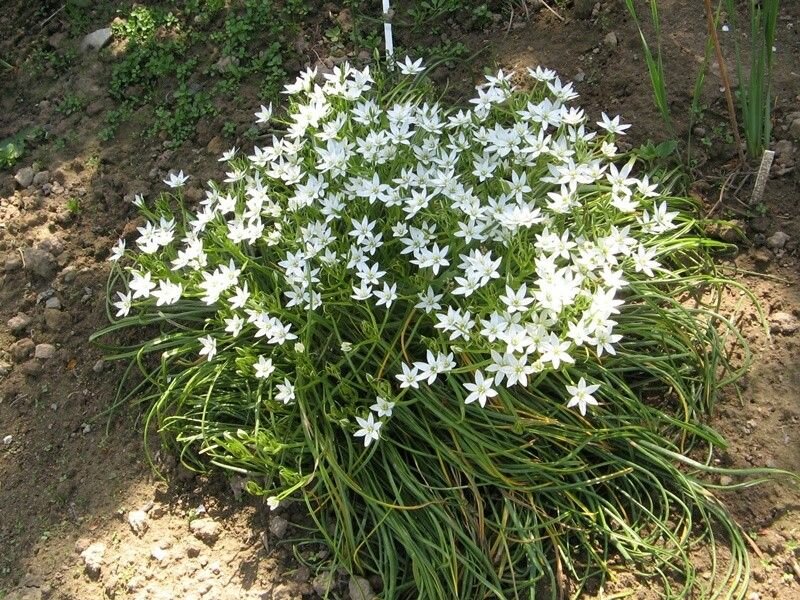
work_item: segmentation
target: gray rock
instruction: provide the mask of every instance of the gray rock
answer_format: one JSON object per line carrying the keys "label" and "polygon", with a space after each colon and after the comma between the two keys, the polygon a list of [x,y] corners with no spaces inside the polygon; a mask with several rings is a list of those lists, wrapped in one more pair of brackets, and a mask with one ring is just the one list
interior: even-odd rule
{"label": "gray rock", "polygon": [[789,240],[790,236],[784,232],[778,231],[768,238],[767,237],[766,243],[769,248],[773,250],[778,250],[783,248]]}
{"label": "gray rock", "polygon": [[770,328],[771,333],[779,333],[785,335],[790,335],[796,332],[800,327],[800,321],[790,313],[779,311],[769,316]]}
{"label": "gray rock", "polygon": [[105,366],[105,361],[102,359],[98,359],[100,360],[96,361],[92,368],[93,372],[96,373],[100,373],[104,370]]}
{"label": "gray rock", "polygon": [[34,276],[47,281],[51,280],[55,275],[58,269],[58,265],[53,255],[46,251],[39,248],[28,248],[23,251],[25,269]]}
{"label": "gray rock", "polygon": [[603,38],[603,43],[610,48],[616,48],[618,45],[618,38],[615,32],[610,32]]}
{"label": "gray rock", "polygon": [[354,576],[350,578],[348,586],[349,595],[351,600],[374,600],[376,596],[368,580],[364,578]]}
{"label": "gray rock", "polygon": [[19,313],[10,319],[7,323],[9,330],[14,334],[18,334],[22,332],[29,327],[32,321],[31,317],[30,317],[24,313]]}
{"label": "gray rock", "polygon": [[42,360],[47,360],[51,359],[55,355],[56,349],[52,344],[42,343],[35,346],[34,358]]}
{"label": "gray rock", "polygon": [[32,181],[34,185],[41,186],[50,182],[50,174],[48,170],[44,170],[36,173],[34,176]]}
{"label": "gray rock", "polygon": [[95,579],[99,578],[102,567],[104,562],[104,558],[106,547],[102,542],[95,542],[82,551],[80,555],[84,562],[85,569],[90,578]]}
{"label": "gray rock", "polygon": [[221,528],[219,524],[211,518],[201,518],[193,520],[190,524],[190,530],[196,538],[209,545],[213,545],[219,537],[221,532]]}
{"label": "gray rock", "polygon": [[26,167],[19,170],[15,175],[15,179],[19,186],[23,188],[27,188],[31,186],[33,182],[34,178],[34,171],[31,167]]}
{"label": "gray rock", "polygon": [[49,309],[60,310],[62,305],[58,297],[56,296],[52,296],[46,300],[45,306]]}
{"label": "gray rock", "polygon": [[112,32],[111,28],[102,28],[104,29],[99,29],[86,35],[81,42],[80,46],[81,51],[98,50],[102,48],[112,40]]}
{"label": "gray rock", "polygon": [[275,515],[270,516],[269,528],[270,534],[276,539],[282,539],[285,535],[287,531],[288,527],[288,522],[285,518]]}
{"label": "gray rock", "polygon": [[3,377],[7,375],[11,372],[12,368],[13,368],[11,364],[4,360],[0,359],[0,377]]}
{"label": "gray rock", "polygon": [[34,353],[36,345],[34,343],[30,338],[24,338],[12,344],[9,350],[12,358],[16,363],[20,363],[27,359]]}

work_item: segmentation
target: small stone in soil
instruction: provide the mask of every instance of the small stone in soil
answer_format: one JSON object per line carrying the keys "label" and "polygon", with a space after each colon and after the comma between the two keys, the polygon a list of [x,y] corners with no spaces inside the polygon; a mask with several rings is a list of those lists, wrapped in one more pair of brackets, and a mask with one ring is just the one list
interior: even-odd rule
{"label": "small stone in soil", "polygon": [[753,257],[754,263],[756,270],[760,271],[764,271],[769,266],[772,261],[773,257],[772,253],[768,250],[764,248],[759,248],[753,253]]}
{"label": "small stone in soil", "polygon": [[34,358],[44,360],[50,360],[55,355],[56,349],[54,345],[43,343],[39,344],[35,347]]}
{"label": "small stone in soil", "polygon": [[792,315],[786,312],[778,311],[769,316],[770,326],[770,331],[773,333],[779,333],[785,335],[789,335],[795,333],[800,327],[800,321]]}
{"label": "small stone in soil", "polygon": [[23,252],[25,269],[34,276],[48,281],[56,274],[58,267],[54,257],[50,253],[38,248],[28,248]]}
{"label": "small stone in soil", "polygon": [[36,173],[32,180],[33,185],[41,186],[47,183],[49,183],[50,179],[50,174],[48,170],[44,170]]}
{"label": "small stone in soil", "polygon": [[146,532],[149,526],[147,513],[140,510],[136,510],[128,513],[128,522],[134,534],[140,537]]}
{"label": "small stone in soil", "polygon": [[82,51],[93,50],[98,50],[105,46],[112,38],[112,32],[111,28],[102,28],[104,29],[99,29],[86,35],[81,42],[80,47]]}
{"label": "small stone in soil", "polygon": [[13,436],[11,435],[5,435],[3,439],[3,444],[6,445],[10,445],[13,441]]}
{"label": "small stone in soil", "polygon": [[334,586],[335,582],[335,574],[331,571],[326,571],[316,576],[312,581],[312,587],[315,593],[322,597],[329,593]]}
{"label": "small stone in soil", "polygon": [[80,555],[84,562],[85,569],[90,578],[95,579],[99,577],[103,565],[106,546],[101,542],[95,542],[82,551]]}
{"label": "small stone in soil", "polygon": [[20,333],[29,327],[32,321],[31,317],[30,317],[24,313],[19,313],[10,319],[7,323],[9,330],[14,334],[18,334]]}
{"label": "small stone in soil", "polygon": [[376,596],[368,580],[364,578],[354,576],[350,578],[348,589],[351,600],[374,600]]}
{"label": "small stone in soil", "polygon": [[282,517],[278,516],[271,516],[270,518],[269,529],[270,533],[274,538],[278,539],[282,539],[285,535],[287,531],[288,527],[288,521]]}
{"label": "small stone in soil", "polygon": [[141,589],[145,584],[145,579],[140,575],[135,575],[131,577],[126,586],[128,593],[133,593]]}
{"label": "small stone in soil", "polygon": [[618,38],[615,32],[610,32],[603,38],[603,43],[607,46],[611,48],[616,48],[618,44]]}
{"label": "small stone in soil", "polygon": [[163,563],[168,557],[168,551],[164,549],[159,546],[154,546],[151,550],[151,557],[159,563]]}
{"label": "small stone in soil", "polygon": [[92,368],[93,372],[96,373],[100,373],[104,370],[105,366],[105,361],[102,359],[98,359],[94,364]]}
{"label": "small stone in soil", "polygon": [[767,245],[770,249],[775,250],[782,249],[790,239],[790,236],[784,232],[778,231],[771,236],[766,240]]}
{"label": "small stone in soil", "polygon": [[45,307],[51,309],[60,310],[62,305],[58,297],[56,296],[52,296],[46,300]]}
{"label": "small stone in soil", "polygon": [[33,169],[29,167],[26,167],[21,169],[15,174],[14,178],[21,188],[26,188],[32,185],[35,173]]}

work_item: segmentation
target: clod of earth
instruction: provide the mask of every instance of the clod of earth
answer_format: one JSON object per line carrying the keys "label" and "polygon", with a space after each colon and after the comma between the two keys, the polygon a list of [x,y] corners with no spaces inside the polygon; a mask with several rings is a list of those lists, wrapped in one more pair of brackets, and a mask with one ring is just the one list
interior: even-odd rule
{"label": "clod of earth", "polygon": [[33,276],[42,280],[47,281],[51,280],[57,272],[58,266],[56,261],[52,254],[39,248],[29,248],[23,251],[25,269]]}
{"label": "clod of earth", "polygon": [[211,518],[201,518],[193,520],[190,524],[190,530],[196,538],[209,545],[212,545],[216,542],[220,535],[221,531],[220,525]]}
{"label": "clod of earth", "polygon": [[35,350],[35,344],[31,338],[24,338],[12,344],[9,350],[12,358],[16,363],[21,363],[32,355]]}

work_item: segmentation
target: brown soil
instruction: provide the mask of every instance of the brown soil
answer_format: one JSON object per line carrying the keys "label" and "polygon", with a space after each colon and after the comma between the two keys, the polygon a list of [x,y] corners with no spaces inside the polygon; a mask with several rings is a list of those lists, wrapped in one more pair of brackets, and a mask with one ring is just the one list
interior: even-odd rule
{"label": "brown soil", "polygon": [[[118,237],[134,231],[134,213],[126,195],[154,191],[170,167],[192,174],[188,197],[199,196],[202,182],[219,175],[217,157],[229,144],[219,139],[220,121],[201,122],[194,139],[175,150],[165,150],[160,139],[140,139],[136,117],[109,143],[98,138],[103,112],[113,107],[107,92],[111,63],[94,53],[81,54],[65,72],[32,73],[23,58],[43,38],[61,49],[79,44],[59,15],[39,27],[52,11],[10,0],[0,19],[0,57],[17,59],[18,69],[0,72],[0,140],[28,126],[43,127],[48,139],[36,141],[13,171],[0,171],[0,439],[0,490],[0,597],[8,600],[126,598],[310,598],[325,592],[327,582],[295,557],[285,525],[294,515],[270,513],[260,502],[241,495],[234,479],[200,477],[182,469],[168,454],[149,448],[167,481],[158,478],[146,459],[139,408],[125,403],[110,412],[124,367],[101,361],[102,351],[87,342],[89,335],[105,324],[106,256]],[[634,123],[629,142],[693,137],[693,192],[715,216],[735,220],[747,236],[737,237],[735,228],[717,229],[717,234],[740,245],[735,255],[721,259],[721,268],[752,290],[763,308],[772,333],[767,336],[753,307],[737,291],[728,299],[756,356],[739,394],[731,389],[719,403],[713,423],[730,443],[717,457],[724,467],[770,466],[800,472],[800,297],[797,144],[800,133],[800,31],[800,4],[783,2],[776,47],[774,134],[778,158],[761,205],[748,208],[753,175],[735,163],[733,147],[725,138],[726,115],[717,71],[712,67],[703,92],[704,120],[689,123],[691,94],[704,52],[705,30],[701,4],[667,0],[660,2],[674,134],[667,132],[653,104],[638,34],[619,2],[581,3],[555,14],[535,2],[517,3],[512,15],[480,33],[462,33],[453,23],[450,37],[481,53],[471,63],[434,74],[452,80],[457,96],[489,64],[513,69],[542,63],[577,81],[584,108],[595,118],[603,110]],[[800,598],[800,493],[796,488],[771,483],[723,497],[752,539],[750,598]],[[649,599],[647,584],[623,573],[602,592]],[[78,89],[92,108],[67,116],[56,110],[61,99]],[[99,573],[89,573],[79,553],[98,542],[106,547]],[[27,166],[50,172],[25,189],[15,182],[14,173]],[[145,511],[148,528],[137,535],[129,521],[130,511]],[[411,47],[419,38],[398,26],[397,39]],[[258,108],[256,94],[243,94],[236,106]],[[701,577],[711,559],[700,548],[696,553]],[[342,579],[331,580],[338,597],[347,597]],[[21,313],[29,322],[12,330],[10,320]],[[309,560],[319,549],[303,547],[296,555]],[[789,238],[777,248],[774,234],[782,230]],[[314,54],[324,50],[325,44],[313,38]],[[200,518],[210,531],[192,531]],[[108,26],[108,20],[91,23],[90,30]]]}

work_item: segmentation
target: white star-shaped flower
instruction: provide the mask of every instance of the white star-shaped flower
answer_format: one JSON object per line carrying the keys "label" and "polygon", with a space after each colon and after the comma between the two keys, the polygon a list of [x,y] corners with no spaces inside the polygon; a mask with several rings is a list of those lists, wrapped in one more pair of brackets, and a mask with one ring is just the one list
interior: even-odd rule
{"label": "white star-shaped flower", "polygon": [[367,418],[355,417],[361,429],[357,430],[354,434],[355,437],[363,437],[365,447],[368,447],[373,441],[377,441],[380,437],[380,430],[383,424],[381,421],[375,421],[373,413],[370,412]]}

